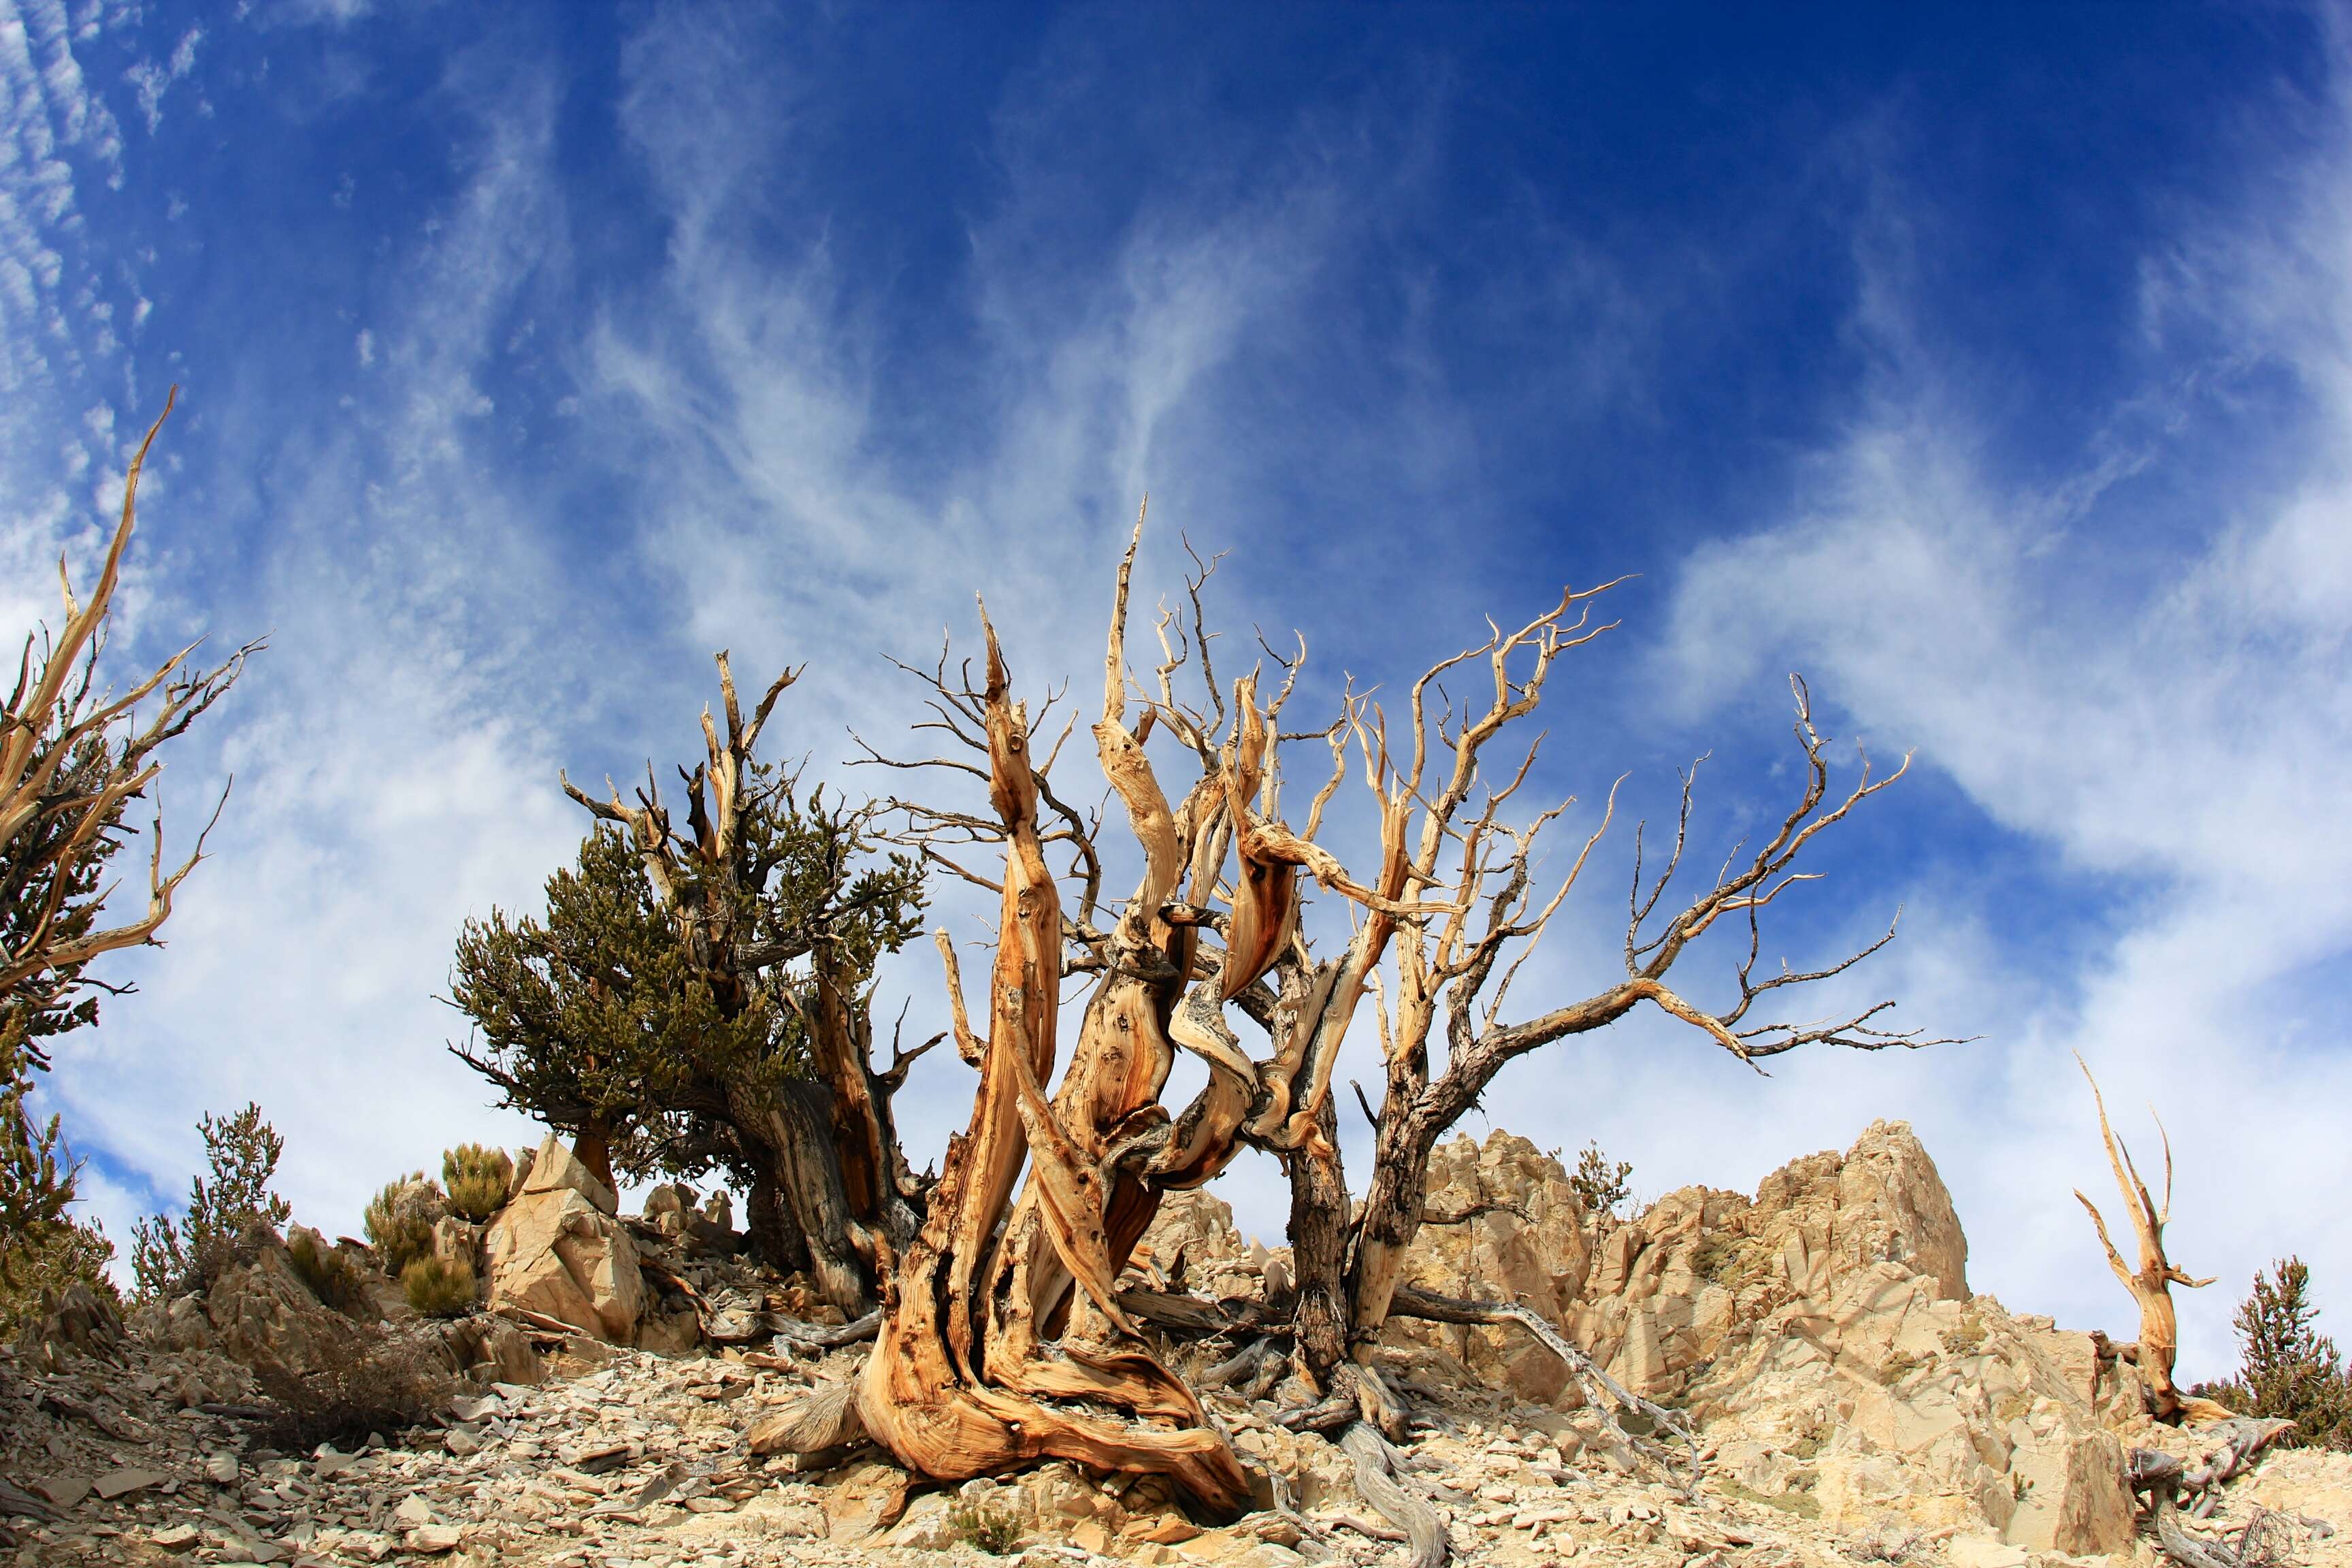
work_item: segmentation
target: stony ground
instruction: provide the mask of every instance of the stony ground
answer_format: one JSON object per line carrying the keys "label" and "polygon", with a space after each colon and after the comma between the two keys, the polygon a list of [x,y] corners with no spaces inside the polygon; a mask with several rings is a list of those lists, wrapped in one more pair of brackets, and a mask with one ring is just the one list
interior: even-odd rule
{"label": "stony ground", "polygon": [[[440,1422],[392,1446],[294,1455],[244,1450],[248,1423],[180,1406],[207,1371],[186,1357],[131,1352],[127,1367],[67,1357],[54,1373],[15,1360],[5,1368],[6,1479],[50,1500],[58,1518],[13,1520],[18,1544],[0,1561],[25,1564],[437,1563],[454,1568],[510,1563],[587,1568],[993,1562],[1018,1555],[1032,1568],[1098,1563],[1283,1568],[1304,1563],[1402,1563],[1405,1550],[1353,1490],[1348,1461],[1328,1443],[1275,1426],[1272,1404],[1219,1405],[1239,1447],[1284,1476],[1295,1504],[1213,1530],[1188,1519],[1154,1480],[1118,1477],[1098,1485],[1066,1466],[957,1489],[919,1488],[869,1448],[804,1474],[794,1458],[753,1455],[745,1429],[815,1383],[849,1374],[857,1351],[801,1360],[771,1354],[667,1357],[621,1350],[601,1367],[563,1357],[540,1387],[501,1384],[456,1402]],[[1921,1568],[2063,1568],[2084,1560],[2000,1545],[1988,1531],[1829,1529],[1806,1513],[1801,1493],[1766,1500],[1716,1476],[1687,1494],[1678,1475],[1617,1442],[1591,1414],[1526,1405],[1480,1387],[1436,1387],[1426,1370],[1400,1366],[1418,1411],[1407,1479],[1437,1503],[1460,1560],[1510,1565],[1583,1562],[1647,1568],[1767,1568],[1910,1562]],[[2239,1527],[2258,1503],[2291,1512],[2291,1559],[2315,1568],[2352,1567],[2343,1537],[2319,1531],[2352,1522],[2352,1457],[2285,1451],[2235,1484],[2209,1534]],[[2116,1558],[2155,1563],[2147,1542]]]}
{"label": "stony ground", "polygon": [[[334,1311],[275,1245],[194,1295],[143,1306],[128,1327],[85,1301],[0,1357],[0,1564],[407,1563],[445,1568],[994,1563],[1262,1568],[1405,1563],[1403,1541],[1358,1493],[1353,1461],[1328,1439],[1285,1430],[1279,1412],[1313,1403],[1277,1354],[1206,1398],[1239,1451],[1269,1477],[1274,1504],[1233,1524],[1192,1520],[1155,1478],[1088,1478],[1066,1464],[953,1489],[919,1486],[870,1447],[803,1459],[762,1451],[761,1425],[818,1386],[854,1376],[863,1348],[806,1349],[821,1313],[807,1289],[745,1264],[726,1221],[675,1203],[626,1218],[551,1144],[517,1168],[521,1204],[601,1266],[524,1244],[510,1200],[486,1310],[452,1321],[419,1319],[379,1277],[372,1311]],[[1558,1163],[1507,1133],[1446,1145],[1433,1173],[1429,1223],[1409,1261],[1415,1283],[1446,1295],[1493,1294],[1530,1307],[1627,1384],[1701,1421],[1702,1468],[1627,1439],[1589,1405],[1560,1358],[1517,1328],[1393,1323],[1384,1372],[1414,1412],[1400,1482],[1437,1508],[1457,1562],[1647,1568],[2074,1568],[2096,1550],[2116,1568],[2156,1568],[2122,1481],[2130,1447],[2163,1447],[2194,1466],[2213,1439],[2148,1420],[2145,1385],[2108,1342],[1968,1291],[1965,1237],[1932,1163],[1906,1126],[1876,1123],[1847,1151],[1803,1157],[1747,1195],[1689,1188],[1625,1220],[1586,1215]],[[2225,1544],[2266,1510],[2267,1533],[2243,1568],[2352,1568],[2352,1456],[2292,1451],[2267,1454],[2192,1531]],[[1222,1203],[1198,1193],[1170,1199],[1138,1254],[1136,1286],[1263,1304],[1287,1289],[1287,1256],[1244,1240]],[[431,1419],[340,1427],[344,1452],[271,1419],[259,1388],[334,1386],[322,1408],[348,1413],[406,1364],[430,1373]],[[1168,1351],[1195,1385],[1236,1346],[1213,1341]],[[481,1229],[442,1221],[435,1241],[480,1257]]]}

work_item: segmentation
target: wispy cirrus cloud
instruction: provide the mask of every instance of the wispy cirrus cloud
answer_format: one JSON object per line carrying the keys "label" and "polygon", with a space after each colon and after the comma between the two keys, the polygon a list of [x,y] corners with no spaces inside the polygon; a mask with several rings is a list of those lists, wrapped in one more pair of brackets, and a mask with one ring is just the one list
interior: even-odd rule
{"label": "wispy cirrus cloud", "polygon": [[[2111,1197],[2074,1052],[2098,1072],[2128,1137],[2154,1160],[2141,1103],[2165,1115],[2180,1163],[2174,1256],[2225,1285],[2181,1301],[2188,1354],[2209,1370],[2231,1363],[2227,1318],[2238,1288],[2275,1254],[2299,1249],[2326,1279],[2352,1276],[2352,1227],[2306,1200],[2352,1177],[2352,1155],[2336,1131],[2352,1069],[2335,1016],[2345,997],[2334,967],[2352,939],[2352,840],[2336,803],[2352,763],[2352,698],[2342,662],[2352,623],[2352,229],[2345,200],[2352,142],[2341,38],[2316,148],[2273,204],[2183,213],[2171,244],[2145,260],[2141,390],[2120,400],[2099,435],[2055,474],[2025,472],[2005,452],[1997,401],[1934,329],[1932,307],[1909,289],[1900,248],[1865,232],[1859,261],[1872,279],[1855,325],[1878,363],[1843,435],[1813,458],[1801,495],[1780,520],[1697,550],[1675,582],[1673,629],[1656,670],[1663,689],[1700,710],[1778,663],[1801,665],[1859,724],[1920,747],[1921,761],[2101,905],[2111,931],[2046,989],[2029,950],[2051,912],[1990,908],[1909,944],[1945,966],[1944,991],[1973,990],[1996,1044],[1929,1139],[1954,1174],[1979,1247],[1979,1279],[2077,1321],[2126,1319],[2066,1189]],[[1913,905],[1955,900],[1921,886]]]}

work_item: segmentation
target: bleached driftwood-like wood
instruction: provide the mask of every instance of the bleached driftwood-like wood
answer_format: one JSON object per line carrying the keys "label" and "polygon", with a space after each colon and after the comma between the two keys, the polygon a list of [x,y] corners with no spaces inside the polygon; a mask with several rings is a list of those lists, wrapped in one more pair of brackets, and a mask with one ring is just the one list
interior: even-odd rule
{"label": "bleached driftwood-like wood", "polygon": [[752,1425],[744,1435],[748,1450],[758,1458],[779,1453],[811,1454],[839,1447],[863,1438],[866,1434],[858,1412],[856,1383],[854,1379],[819,1385],[804,1397]]}
{"label": "bleached driftwood-like wood", "polygon": [[[1696,1487],[1701,1455],[1696,1436],[1678,1414],[1624,1387],[1586,1352],[1533,1310],[1517,1303],[1479,1301],[1447,1296],[1402,1284],[1394,1291],[1391,1314],[1465,1325],[1515,1324],[1559,1359],[1598,1407],[1601,1402],[1592,1395],[1602,1394],[1619,1410],[1637,1412],[1655,1429],[1682,1439],[1687,1450],[1686,1485]],[[1601,1414],[1629,1447],[1639,1450],[1643,1446],[1636,1434],[1627,1431],[1612,1411],[1601,1405]]]}
{"label": "bleached driftwood-like wood", "polygon": [[1449,1543],[1444,1523],[1430,1502],[1408,1490],[1395,1479],[1396,1456],[1384,1437],[1370,1424],[1360,1420],[1348,1427],[1339,1443],[1353,1462],[1356,1489],[1368,1503],[1403,1532],[1409,1546],[1409,1568],[1441,1568],[1447,1559]]}
{"label": "bleached driftwood-like wood", "polygon": [[2178,1349],[2178,1321],[2168,1287],[2202,1288],[2213,1280],[2190,1277],[2172,1264],[2166,1255],[2163,1234],[2168,1220],[2173,1171],[2168,1138],[2158,1123],[2166,1162],[2163,1203],[2153,1200],[2127,1150],[2112,1131],[2095,1079],[2078,1056],[2078,1062],[2094,1093],[2105,1150],[2138,1241],[2139,1268],[2132,1269],[2116,1248],[2100,1209],[2077,1188],[2074,1194],[2091,1217],[2113,1272],[2135,1298],[2140,1315],[2140,1337],[2137,1346],[2137,1363],[2148,1385],[2155,1417],[2172,1422],[2181,1418],[2186,1402],[2172,1377]]}

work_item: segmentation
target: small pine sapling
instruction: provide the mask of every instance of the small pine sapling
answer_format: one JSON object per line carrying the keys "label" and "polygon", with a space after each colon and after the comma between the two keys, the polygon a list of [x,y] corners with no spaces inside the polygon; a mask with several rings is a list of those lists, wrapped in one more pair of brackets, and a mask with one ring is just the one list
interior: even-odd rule
{"label": "small pine sapling", "polygon": [[208,1289],[227,1268],[251,1260],[290,1218],[291,1205],[268,1189],[284,1148],[284,1139],[263,1119],[257,1104],[252,1103],[226,1117],[207,1113],[198,1122],[210,1176],[194,1178],[184,1217],[176,1223],[170,1215],[153,1215],[134,1224],[132,1265],[139,1295],[151,1298]]}
{"label": "small pine sapling", "polygon": [[2297,1257],[2276,1260],[2268,1274],[2257,1272],[2249,1296],[2239,1307],[2234,1321],[2242,1347],[2242,1364],[2238,1381],[2249,1415],[2291,1418],[2297,1429],[2281,1440],[2291,1445],[2341,1449],[2352,1448],[2352,1380],[2331,1337],[2315,1331],[2317,1310],[2309,1298],[2309,1268]]}
{"label": "small pine sapling", "polygon": [[1632,1194],[1628,1180],[1633,1169],[1631,1162],[1611,1162],[1594,1140],[1581,1152],[1575,1170],[1570,1176],[1570,1188],[1591,1220],[1614,1215],[1617,1207]]}

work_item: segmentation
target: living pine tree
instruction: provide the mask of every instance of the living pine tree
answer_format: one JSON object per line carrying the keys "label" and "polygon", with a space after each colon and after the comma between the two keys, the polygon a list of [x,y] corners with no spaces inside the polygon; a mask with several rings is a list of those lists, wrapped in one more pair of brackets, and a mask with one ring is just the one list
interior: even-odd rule
{"label": "living pine tree", "polygon": [[2332,1337],[2316,1331],[2317,1309],[2310,1300],[2308,1267],[2297,1257],[2276,1260],[2268,1273],[2258,1272],[2233,1321],[2242,1347],[2242,1365],[2237,1380],[2196,1390],[2247,1415],[2292,1419],[2297,1427],[2283,1440],[2294,1445],[2352,1450],[2352,1383]]}
{"label": "living pine tree", "polygon": [[477,1024],[477,1039],[452,1050],[500,1089],[504,1101],[573,1135],[581,1159],[600,1175],[726,1172],[748,1193],[750,1226],[757,1251],[780,1268],[811,1267],[828,1301],[861,1312],[877,1298],[876,1259],[911,1239],[921,1192],[898,1150],[888,1103],[915,1052],[881,1072],[871,1068],[870,988],[877,962],[919,931],[923,901],[919,861],[882,848],[873,825],[878,809],[800,787],[795,774],[756,757],[756,740],[787,673],[745,721],[722,655],[725,730],[706,717],[711,756],[686,780],[684,832],[649,786],[632,805],[570,792],[598,817],[573,866],[550,877],[544,918],[499,912],[466,926],[457,942],[450,1000]]}

